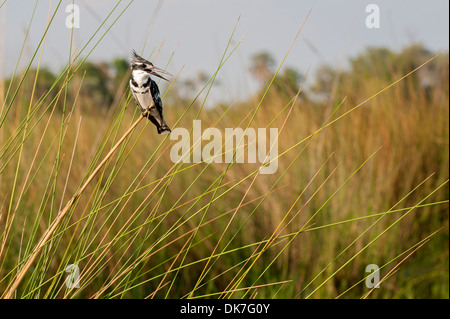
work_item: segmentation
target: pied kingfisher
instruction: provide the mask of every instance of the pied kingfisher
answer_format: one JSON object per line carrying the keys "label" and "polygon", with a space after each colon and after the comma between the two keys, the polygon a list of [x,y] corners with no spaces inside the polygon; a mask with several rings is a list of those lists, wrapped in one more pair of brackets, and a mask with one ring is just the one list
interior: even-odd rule
{"label": "pied kingfisher", "polygon": [[167,81],[169,81],[155,71],[170,75],[170,73],[156,67],[150,62],[139,56],[134,50],[132,51],[131,64],[132,76],[130,80],[130,89],[133,97],[143,116],[147,117],[157,128],[158,134],[167,134],[171,132],[170,129],[163,119],[163,114],[162,103],[160,93],[157,85],[155,81],[153,81],[150,75],[154,75]]}

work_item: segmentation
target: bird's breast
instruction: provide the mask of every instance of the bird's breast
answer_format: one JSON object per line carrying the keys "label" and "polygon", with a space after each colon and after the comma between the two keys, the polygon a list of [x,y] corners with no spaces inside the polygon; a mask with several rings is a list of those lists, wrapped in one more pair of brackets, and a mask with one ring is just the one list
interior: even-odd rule
{"label": "bird's breast", "polygon": [[143,85],[143,84],[148,82],[149,75],[148,73],[141,70],[134,70],[132,74],[132,76],[134,80],[138,85],[139,86]]}

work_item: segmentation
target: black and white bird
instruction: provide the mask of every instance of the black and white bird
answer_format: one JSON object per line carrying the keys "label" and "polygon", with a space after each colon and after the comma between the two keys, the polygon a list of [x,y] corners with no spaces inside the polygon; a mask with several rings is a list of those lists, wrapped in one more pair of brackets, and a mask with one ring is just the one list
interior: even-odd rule
{"label": "black and white bird", "polygon": [[157,128],[158,134],[167,134],[171,132],[163,117],[163,111],[161,98],[159,89],[156,83],[150,76],[153,75],[168,81],[165,77],[155,72],[171,75],[166,71],[156,67],[150,62],[141,57],[134,50],[132,51],[131,64],[132,76],[130,80],[130,89],[133,97],[143,116],[147,117]]}

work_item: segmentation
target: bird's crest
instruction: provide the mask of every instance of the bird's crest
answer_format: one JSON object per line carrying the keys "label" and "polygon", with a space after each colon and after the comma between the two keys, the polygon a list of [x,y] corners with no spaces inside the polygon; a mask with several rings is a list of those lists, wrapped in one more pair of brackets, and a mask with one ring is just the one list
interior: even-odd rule
{"label": "bird's crest", "polygon": [[153,64],[147,60],[138,55],[134,49],[132,51],[132,55],[130,61],[131,61],[131,65],[138,64],[147,64],[153,66]]}

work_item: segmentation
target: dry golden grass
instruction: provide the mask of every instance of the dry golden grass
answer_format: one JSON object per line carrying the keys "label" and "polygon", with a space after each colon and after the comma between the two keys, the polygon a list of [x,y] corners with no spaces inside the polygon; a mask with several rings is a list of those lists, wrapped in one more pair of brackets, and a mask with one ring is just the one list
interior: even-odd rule
{"label": "dry golden grass", "polygon": [[[295,92],[280,92],[267,84],[268,93],[231,105],[203,108],[199,101],[183,100],[172,87],[167,90],[170,102],[165,102],[165,117],[168,125],[191,129],[193,119],[200,119],[203,129],[214,126],[223,131],[228,127],[278,128],[278,171],[271,175],[259,175],[259,163],[172,163],[169,152],[174,143],[168,136],[159,136],[151,123],[140,120],[123,79],[114,94],[110,110],[95,108],[95,99],[83,90],[85,75],[74,65],[62,73],[57,85],[30,98],[30,90],[36,89],[35,72],[25,73],[23,85],[16,79],[8,96],[2,98],[0,137],[0,292],[3,297],[30,298],[131,298],[233,297],[322,298],[338,297],[405,298],[448,298],[448,165],[449,153],[448,56],[447,67],[440,78],[444,80],[428,90],[417,84],[420,68],[397,70],[396,65],[385,66],[388,77],[355,72],[339,77],[328,98],[315,103],[302,92],[294,104]],[[388,274],[380,289],[369,290],[364,283],[368,264],[381,266],[381,277]],[[67,287],[67,269],[72,263],[79,268],[80,287]],[[216,75],[234,49],[227,46]],[[134,122],[137,126],[126,134]]]}

